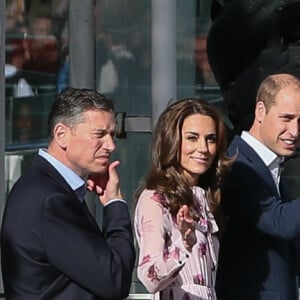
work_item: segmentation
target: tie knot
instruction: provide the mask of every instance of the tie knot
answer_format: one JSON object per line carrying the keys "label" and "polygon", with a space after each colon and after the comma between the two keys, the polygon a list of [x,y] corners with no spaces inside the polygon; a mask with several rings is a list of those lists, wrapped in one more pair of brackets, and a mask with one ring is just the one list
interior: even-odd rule
{"label": "tie knot", "polygon": [[86,192],[86,185],[83,185],[81,186],[75,190],[76,195],[78,196],[80,200],[83,200],[85,196]]}
{"label": "tie knot", "polygon": [[284,158],[280,157],[276,157],[271,163],[269,166],[270,169],[279,168],[281,168],[284,161]]}

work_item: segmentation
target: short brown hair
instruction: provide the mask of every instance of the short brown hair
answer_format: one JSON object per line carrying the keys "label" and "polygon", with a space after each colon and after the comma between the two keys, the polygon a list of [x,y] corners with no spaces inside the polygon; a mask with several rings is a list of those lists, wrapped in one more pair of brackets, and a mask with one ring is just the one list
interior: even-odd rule
{"label": "short brown hair", "polygon": [[266,111],[268,112],[271,106],[275,104],[276,100],[275,99],[280,90],[291,85],[294,85],[295,87],[300,89],[300,81],[298,78],[291,74],[281,73],[283,74],[274,74],[270,75],[264,79],[260,85],[257,93],[256,102],[262,101],[266,107]]}

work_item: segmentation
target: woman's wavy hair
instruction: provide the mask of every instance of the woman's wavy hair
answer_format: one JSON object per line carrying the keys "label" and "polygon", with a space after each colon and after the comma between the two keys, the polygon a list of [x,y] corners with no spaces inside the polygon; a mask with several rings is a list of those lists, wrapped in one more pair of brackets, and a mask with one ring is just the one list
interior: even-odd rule
{"label": "woman's wavy hair", "polygon": [[168,199],[171,215],[175,217],[180,207],[185,204],[194,212],[193,196],[191,188],[187,180],[184,175],[184,171],[180,163],[182,138],[181,133],[184,120],[191,115],[198,114],[208,116],[214,120],[216,125],[217,141],[217,150],[215,159],[210,169],[200,177],[198,185],[205,190],[210,208],[215,214],[220,202],[220,192],[224,177],[233,162],[233,158],[226,157],[227,143],[226,130],[222,115],[217,108],[200,99],[186,98],[178,101],[169,106],[160,116],[154,130],[151,153],[151,160],[150,171],[138,188],[135,195],[136,201],[143,189],[153,189],[166,195]]}

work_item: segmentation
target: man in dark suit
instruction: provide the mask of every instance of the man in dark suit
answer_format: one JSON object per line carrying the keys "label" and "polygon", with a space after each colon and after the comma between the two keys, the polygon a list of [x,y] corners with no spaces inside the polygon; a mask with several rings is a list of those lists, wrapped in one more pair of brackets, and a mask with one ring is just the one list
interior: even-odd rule
{"label": "man in dark suit", "polygon": [[229,155],[237,155],[236,160],[228,177],[225,182],[222,199],[222,208],[227,222],[220,241],[220,253],[216,287],[219,300],[273,300],[277,299],[290,300],[298,300],[298,289],[295,251],[293,243],[296,237],[300,236],[300,199],[289,202],[287,191],[280,177],[280,165],[284,158],[292,155],[299,144],[300,136],[300,81],[292,75],[288,74],[269,75],[259,87],[257,94],[254,120],[249,132],[243,131],[241,136],[235,136],[229,147]]}
{"label": "man in dark suit", "polygon": [[[135,259],[135,254],[131,224],[127,203],[122,198],[116,168],[120,161],[109,162],[111,154],[115,149],[115,144],[113,139],[115,123],[112,102],[104,96],[92,90],[68,88],[58,95],[53,104],[49,119],[49,128],[50,140],[48,149],[40,149],[33,161],[32,165],[21,177],[13,188],[7,200],[3,220],[1,238],[2,251],[1,255],[4,286],[6,299],[29,299],[73,300],[110,299],[124,299],[128,296]],[[84,196],[86,189],[96,192],[100,202],[104,206],[102,230],[101,230],[85,205]]]}

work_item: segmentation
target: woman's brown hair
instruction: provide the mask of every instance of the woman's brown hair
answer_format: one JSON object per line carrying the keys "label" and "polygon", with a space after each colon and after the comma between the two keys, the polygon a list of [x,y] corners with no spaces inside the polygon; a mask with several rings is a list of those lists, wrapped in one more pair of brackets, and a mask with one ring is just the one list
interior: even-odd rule
{"label": "woman's brown hair", "polygon": [[183,174],[183,169],[180,163],[182,137],[181,132],[184,120],[191,115],[198,114],[208,116],[212,118],[216,124],[217,142],[217,151],[215,159],[210,169],[200,177],[198,185],[203,188],[206,192],[209,205],[213,213],[217,210],[220,200],[220,191],[225,174],[232,163],[232,159],[226,156],[227,142],[225,125],[220,111],[215,107],[200,99],[186,98],[178,101],[169,106],[160,116],[154,129],[151,153],[151,159],[150,170],[144,181],[140,186],[135,195],[136,200],[144,188],[155,190],[164,194],[168,198],[171,215],[176,216],[178,209],[185,204],[193,211],[194,204],[192,192],[191,188]]}

